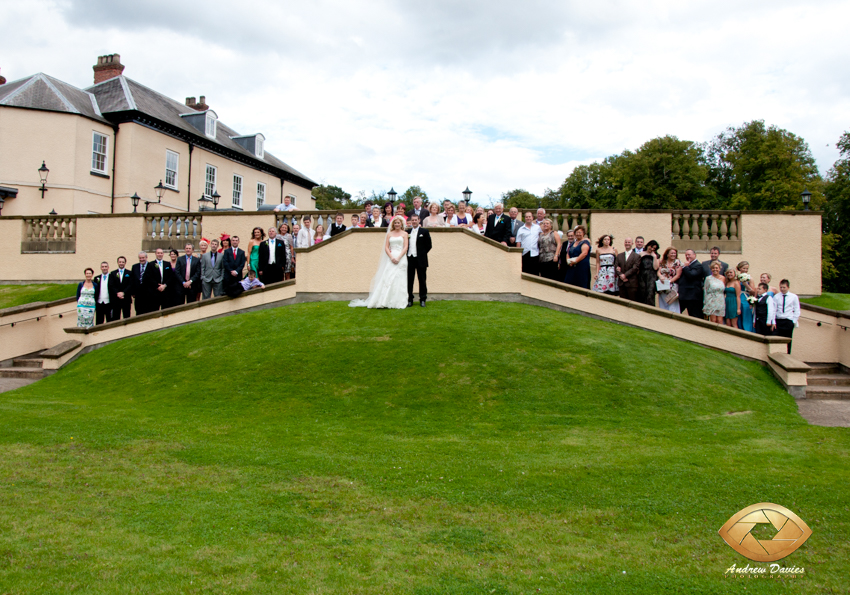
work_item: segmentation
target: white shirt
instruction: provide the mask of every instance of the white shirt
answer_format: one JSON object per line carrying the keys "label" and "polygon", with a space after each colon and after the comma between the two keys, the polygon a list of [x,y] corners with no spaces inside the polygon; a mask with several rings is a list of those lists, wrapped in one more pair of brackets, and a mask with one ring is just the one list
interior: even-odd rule
{"label": "white shirt", "polygon": [[408,256],[413,257],[417,257],[416,241],[418,234],[419,228],[417,227],[411,229],[409,240],[409,245]]}
{"label": "white shirt", "polygon": [[271,238],[268,240],[269,246],[269,257],[268,264],[275,264],[276,240]]}
{"label": "white shirt", "polygon": [[108,274],[102,274],[101,276],[100,293],[98,298],[98,302],[104,304],[109,304],[108,283]]}
{"label": "white shirt", "polygon": [[775,300],[765,293],[761,296],[759,296],[758,301],[752,306],[753,314],[753,318],[754,324],[756,319],[756,307],[763,297],[767,305],[768,310],[766,324],[769,326],[775,324],[776,312]]}
{"label": "white shirt", "polygon": [[481,235],[484,235],[486,228],[486,223],[480,226],[477,224],[473,224],[469,229],[473,231],[477,232]]}
{"label": "white shirt", "polygon": [[790,320],[796,324],[800,316],[800,304],[798,296],[790,292],[784,294],[780,293],[776,294],[773,298],[776,310],[776,319],[785,319]]}
{"label": "white shirt", "polygon": [[314,229],[302,228],[299,232],[297,238],[297,243],[298,247],[306,248],[314,245],[315,231]]}
{"label": "white shirt", "polygon": [[532,258],[539,255],[538,239],[542,229],[537,225],[532,223],[531,227],[524,225],[517,231],[516,240],[517,244],[521,245],[524,254],[529,253]]}
{"label": "white shirt", "polygon": [[287,206],[285,204],[281,204],[276,207],[275,208],[274,210],[279,212],[282,211],[290,211],[297,210],[295,206],[291,204]]}
{"label": "white shirt", "polygon": [[625,257],[625,261],[627,262],[633,250],[626,250],[624,251]]}

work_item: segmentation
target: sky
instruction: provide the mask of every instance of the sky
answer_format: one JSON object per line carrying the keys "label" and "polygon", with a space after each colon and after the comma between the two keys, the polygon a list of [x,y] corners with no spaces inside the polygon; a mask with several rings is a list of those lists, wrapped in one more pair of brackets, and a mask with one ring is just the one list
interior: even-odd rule
{"label": "sky", "polygon": [[728,127],[759,119],[805,138],[823,175],[839,156],[834,143],[850,128],[850,79],[841,65],[850,63],[850,45],[844,39],[850,4],[846,1],[612,1],[397,0],[188,2],[181,0],[0,0],[4,29],[0,73],[10,81],[41,72],[82,88],[91,85],[97,56],[120,53],[126,76],[180,101],[202,95],[224,123],[243,134],[264,133],[267,150],[319,183],[336,185],[353,194],[419,185],[432,198],[458,199],[468,185],[476,202],[488,204],[515,187],[539,193],[559,186],[575,166],[638,147],[650,139],[669,134],[701,143]]}

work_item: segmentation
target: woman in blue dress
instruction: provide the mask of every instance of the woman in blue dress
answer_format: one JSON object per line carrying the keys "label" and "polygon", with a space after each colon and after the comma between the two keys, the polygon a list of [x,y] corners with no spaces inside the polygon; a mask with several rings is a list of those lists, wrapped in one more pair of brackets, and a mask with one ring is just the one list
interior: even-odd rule
{"label": "woman in blue dress", "polygon": [[737,278],[737,272],[731,267],[727,269],[725,276],[725,287],[724,291],[725,301],[725,310],[724,321],[726,325],[733,328],[737,328],[737,320],[741,315],[742,310],[741,301],[741,285]]}
{"label": "woman in blue dress", "polygon": [[591,278],[589,257],[591,248],[591,244],[586,238],[586,228],[580,225],[575,228],[575,235],[576,241],[567,253],[568,258],[566,262],[567,270],[563,281],[568,284],[584,288],[589,290]]}
{"label": "woman in blue dress", "polygon": [[741,294],[740,298],[741,308],[741,314],[738,318],[737,328],[750,332],[754,332],[753,319],[753,312],[747,297],[756,295],[755,285],[749,275],[749,263],[746,261],[741,261],[736,267],[741,288]]}

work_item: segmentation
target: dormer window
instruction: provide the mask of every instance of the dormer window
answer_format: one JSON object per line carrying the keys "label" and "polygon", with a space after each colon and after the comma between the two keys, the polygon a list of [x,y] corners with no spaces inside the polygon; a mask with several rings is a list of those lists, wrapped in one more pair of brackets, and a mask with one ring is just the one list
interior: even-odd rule
{"label": "dormer window", "polygon": [[261,134],[257,134],[255,141],[255,155],[260,159],[264,159],[264,136]]}
{"label": "dormer window", "polygon": [[216,133],[217,115],[211,110],[206,111],[205,124],[205,129],[206,135],[212,138],[216,138]]}

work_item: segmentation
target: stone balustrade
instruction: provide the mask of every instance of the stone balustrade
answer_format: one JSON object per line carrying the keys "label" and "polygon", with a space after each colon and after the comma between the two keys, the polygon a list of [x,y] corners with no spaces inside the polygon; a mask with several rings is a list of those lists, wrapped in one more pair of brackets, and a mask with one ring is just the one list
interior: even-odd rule
{"label": "stone balustrade", "polygon": [[76,253],[76,236],[77,218],[64,216],[46,216],[33,218],[29,217],[23,218],[23,238],[21,246],[21,253]]}
{"label": "stone balustrade", "polygon": [[197,247],[202,237],[202,214],[183,214],[145,215],[145,235],[142,241],[141,249],[147,252],[152,252],[159,248],[166,250],[174,248],[182,252],[186,243],[192,243]]}
{"label": "stone balustrade", "polygon": [[698,252],[706,252],[715,246],[719,247],[722,253],[741,253],[742,247],[740,230],[741,216],[741,211],[672,211],[672,246],[680,250],[691,248]]}

